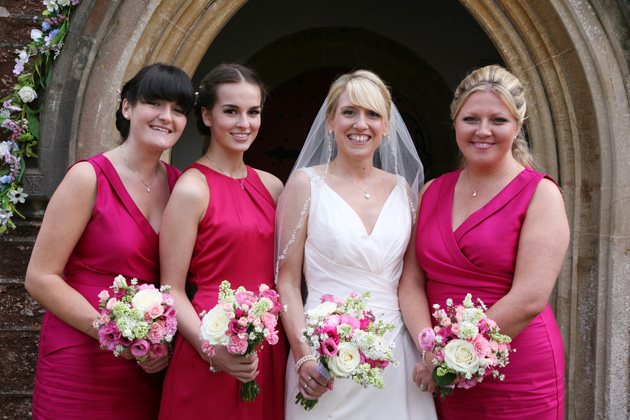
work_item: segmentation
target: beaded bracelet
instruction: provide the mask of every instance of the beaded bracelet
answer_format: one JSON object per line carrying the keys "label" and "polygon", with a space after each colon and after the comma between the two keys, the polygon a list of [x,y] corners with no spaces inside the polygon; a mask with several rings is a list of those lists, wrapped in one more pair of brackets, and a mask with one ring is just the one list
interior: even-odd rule
{"label": "beaded bracelet", "polygon": [[305,362],[310,361],[317,361],[317,359],[315,356],[311,355],[306,355],[298,360],[295,365],[295,370],[299,375],[299,370],[300,368]]}
{"label": "beaded bracelet", "polygon": [[422,354],[421,360],[425,366],[427,366],[426,363],[425,357],[426,355],[426,351],[424,350],[423,349]]}

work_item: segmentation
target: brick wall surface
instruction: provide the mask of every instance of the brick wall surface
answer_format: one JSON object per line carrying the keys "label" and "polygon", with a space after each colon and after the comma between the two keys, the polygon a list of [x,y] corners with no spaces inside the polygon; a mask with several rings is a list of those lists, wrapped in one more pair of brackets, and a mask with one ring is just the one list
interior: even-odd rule
{"label": "brick wall surface", "polygon": [[[24,285],[25,272],[39,226],[39,220],[22,220],[16,217],[17,230],[11,230],[0,236],[0,352],[3,356],[0,360],[0,369],[2,379],[0,383],[0,419],[22,420],[31,418],[32,392],[38,346],[39,330],[44,309],[25,292]],[[30,29],[40,28],[41,12],[45,9],[41,0],[0,0],[0,99],[13,92],[17,79],[13,72],[17,50],[21,49],[30,42]]]}

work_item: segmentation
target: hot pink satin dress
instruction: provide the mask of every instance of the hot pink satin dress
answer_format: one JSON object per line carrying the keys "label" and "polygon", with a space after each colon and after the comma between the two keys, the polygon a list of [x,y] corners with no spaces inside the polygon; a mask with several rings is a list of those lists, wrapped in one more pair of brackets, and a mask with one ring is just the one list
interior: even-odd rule
{"label": "hot pink satin dress", "polygon": [[[453,232],[452,227],[452,205],[454,188],[461,170],[437,178],[424,194],[419,212],[416,249],[418,259],[427,276],[427,293],[430,305],[439,303],[443,308],[448,297],[460,303],[468,292],[475,300],[480,297],[489,308],[510,290],[514,273],[520,232],[532,194],[545,175],[525,169],[484,207],[474,213]],[[442,420],[481,419],[540,420],[563,419],[564,398],[564,355],[562,339],[552,309],[547,305],[546,309],[539,315],[517,336],[513,338],[512,345],[518,351],[511,353],[509,366],[499,370],[505,374],[505,380],[501,381],[488,377],[471,389],[455,388],[454,393],[442,401],[436,397],[438,416]]]}
{"label": "hot pink satin dress", "polygon": [[[243,183],[214,171],[203,165],[193,164],[190,168],[195,168],[205,175],[210,191],[210,199],[206,213],[200,224],[187,279],[188,285],[196,289],[192,303],[197,313],[211,309],[217,304],[219,286],[223,280],[228,280],[234,289],[240,286],[257,293],[259,285],[263,283],[274,289],[274,244],[275,202],[254,169],[247,167],[248,174]],[[281,330],[280,341],[274,347],[264,342],[264,347],[258,354],[259,360],[257,381],[261,389],[260,395],[251,403],[241,401],[241,383],[225,372],[213,373],[209,371],[209,363],[200,357],[197,351],[180,334],[177,338],[174,353],[167,371],[160,410],[160,419],[167,420],[211,418],[230,420],[283,420],[284,377],[287,353],[284,335]]]}
{"label": "hot pink satin dress", "polygon": [[[33,419],[92,419],[104,419],[155,420],[158,414],[163,373],[147,374],[134,361],[114,356],[112,352],[100,349],[98,341],[66,324],[47,310],[42,321],[33,400]],[[136,277],[141,282],[159,284],[158,235],[131,198],[110,161],[102,154],[86,160],[93,165],[97,175],[98,191],[92,215],[63,272],[64,280],[98,309],[98,293],[112,285],[115,277],[121,273],[129,279]],[[181,172],[175,168],[165,164],[171,190]]]}

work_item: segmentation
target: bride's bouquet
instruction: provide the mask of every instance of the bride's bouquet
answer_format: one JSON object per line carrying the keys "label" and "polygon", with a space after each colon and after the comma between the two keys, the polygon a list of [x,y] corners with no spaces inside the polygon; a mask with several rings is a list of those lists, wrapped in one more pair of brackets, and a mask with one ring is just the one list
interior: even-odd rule
{"label": "bride's bouquet", "polygon": [[170,343],[177,329],[176,311],[173,307],[173,298],[168,292],[170,286],[166,285],[157,290],[153,284],[138,285],[135,277],[129,286],[124,276],[118,275],[111,286],[113,297],[108,290],[103,290],[99,294],[101,314],[92,324],[98,331],[101,348],[112,351],[117,357],[128,347],[137,360],[144,361],[152,352],[157,358],[163,354],[163,348],[161,342],[165,341]]}
{"label": "bride's bouquet", "polygon": [[478,306],[474,306],[472,302],[472,295],[468,292],[462,304],[454,307],[452,299],[447,299],[447,309],[441,309],[439,304],[435,304],[433,316],[437,321],[438,325],[433,328],[426,328],[420,333],[418,338],[420,346],[424,351],[433,352],[433,362],[436,366],[432,374],[434,381],[438,386],[434,394],[443,398],[453,393],[454,386],[450,385],[459,375],[460,379],[456,387],[468,389],[480,382],[490,374],[502,381],[506,377],[498,371],[498,367],[505,367],[508,363],[509,353],[517,350],[511,350],[510,344],[511,340],[509,336],[500,334],[498,325],[484,314],[488,310],[481,300],[477,298]]}
{"label": "bride's bouquet", "polygon": [[[277,327],[278,316],[284,309],[278,301],[278,294],[263,283],[260,287],[257,295],[241,286],[236,290],[232,290],[229,282],[225,280],[220,285],[217,305],[208,312],[204,311],[200,314],[202,321],[200,329],[200,338],[202,342],[202,351],[211,357],[216,355],[215,345],[224,345],[229,353],[248,356],[262,348],[257,349],[265,340],[271,345],[276,345],[279,339]],[[250,403],[260,394],[260,388],[256,380],[241,384],[241,399]],[[219,371],[211,365],[210,370],[214,372]]]}
{"label": "bride's bouquet", "polygon": [[[318,353],[317,360],[320,364],[318,371],[327,378],[350,378],[355,382],[365,387],[369,385],[382,389],[385,385],[381,375],[384,369],[391,363],[396,364],[392,350],[394,344],[388,344],[383,337],[386,332],[395,329],[394,325],[386,324],[381,320],[376,321],[374,315],[365,308],[371,292],[367,291],[360,296],[354,293],[344,300],[329,294],[322,296],[320,305],[306,312],[306,327],[303,331],[302,341],[306,342]],[[307,410],[311,410],[319,400],[306,400],[298,391],[295,404],[299,403]]]}

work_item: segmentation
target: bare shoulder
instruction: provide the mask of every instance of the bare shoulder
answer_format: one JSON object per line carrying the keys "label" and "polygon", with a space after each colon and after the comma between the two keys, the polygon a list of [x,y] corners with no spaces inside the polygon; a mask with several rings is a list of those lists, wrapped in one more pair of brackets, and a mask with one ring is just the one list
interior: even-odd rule
{"label": "bare shoulder", "polygon": [[206,207],[208,202],[210,194],[206,178],[201,172],[195,169],[188,169],[179,177],[172,192],[170,201],[174,201],[183,206],[201,204],[205,203]]}
{"label": "bare shoulder", "polygon": [[564,208],[564,200],[559,187],[554,182],[544,177],[537,186],[530,202],[530,207],[539,207],[543,208],[550,206],[558,206]]}
{"label": "bare shoulder", "polygon": [[77,188],[87,188],[96,187],[97,180],[95,168],[88,161],[83,161],[75,164],[68,170],[64,178],[63,183],[68,183]]}
{"label": "bare shoulder", "polygon": [[276,203],[278,199],[284,188],[282,181],[274,175],[268,172],[258,169],[254,169],[267,189],[270,193]]}
{"label": "bare shoulder", "polygon": [[433,182],[436,179],[432,179],[428,181],[423,185],[423,186],[420,191],[420,192],[421,197],[424,193],[429,187]]}

